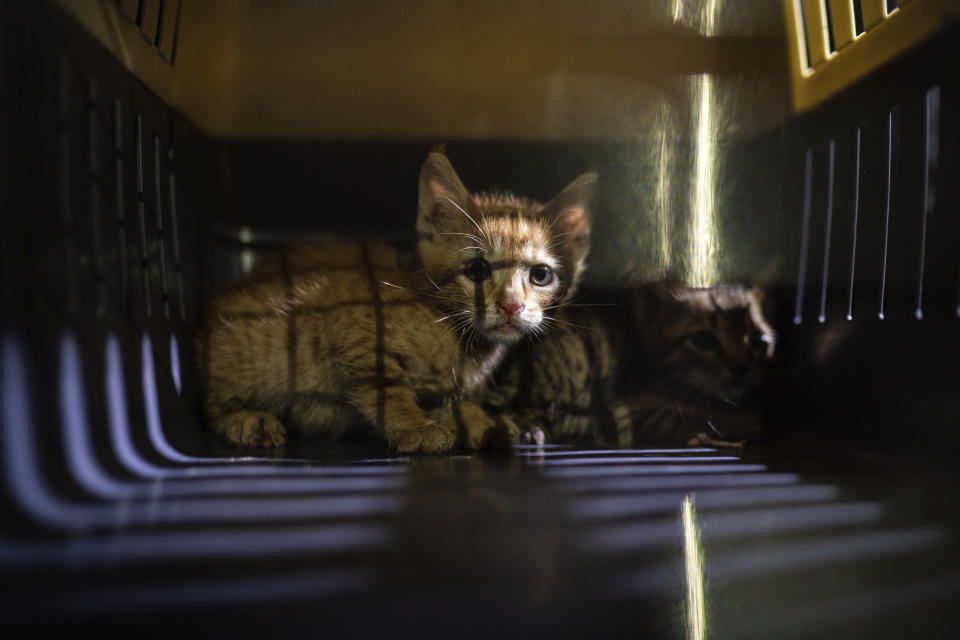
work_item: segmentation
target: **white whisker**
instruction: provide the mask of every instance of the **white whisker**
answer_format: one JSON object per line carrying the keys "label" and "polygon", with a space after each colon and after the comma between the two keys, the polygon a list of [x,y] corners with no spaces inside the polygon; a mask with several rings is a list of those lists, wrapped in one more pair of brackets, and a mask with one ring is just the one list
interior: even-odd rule
{"label": "white whisker", "polygon": [[424,275],[426,276],[428,280],[437,290],[441,289],[433,280],[429,274],[425,271],[424,270]]}
{"label": "white whisker", "polygon": [[464,233],[460,232],[440,232],[440,235],[455,235],[467,237],[467,238],[472,240],[478,244],[483,245],[483,242],[481,238],[473,234]]}
{"label": "white whisker", "polygon": [[485,232],[483,230],[471,216],[458,204],[454,201],[448,197],[444,196],[444,200],[445,199],[452,204],[471,221],[478,230],[482,236],[485,236]]}
{"label": "white whisker", "polygon": [[464,315],[471,313],[468,311],[461,311],[459,312],[452,313],[432,321],[435,324],[446,320],[453,317]]}
{"label": "white whisker", "polygon": [[564,208],[558,214],[549,225],[548,229],[552,230],[555,225],[567,210],[568,209]]}
{"label": "white whisker", "polygon": [[[452,334],[459,330],[461,331],[461,338],[457,340],[458,345],[462,337],[462,328],[464,321],[462,318],[457,321],[447,326],[437,339],[437,340],[433,348],[427,357],[428,361],[431,358],[447,336]],[[469,318],[467,318],[465,322],[469,322]]]}

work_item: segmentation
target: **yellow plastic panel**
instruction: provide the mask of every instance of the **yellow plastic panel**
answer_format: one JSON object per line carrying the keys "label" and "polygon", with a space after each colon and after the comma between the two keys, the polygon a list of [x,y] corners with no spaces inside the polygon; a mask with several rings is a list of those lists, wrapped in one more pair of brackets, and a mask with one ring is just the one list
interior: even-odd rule
{"label": "yellow plastic panel", "polygon": [[[762,76],[772,101],[749,100],[737,130],[761,131],[780,122],[787,111],[778,103],[786,60],[779,11],[751,11],[717,27],[717,33],[707,38],[696,28],[676,24],[674,5],[630,0],[529,0],[485,0],[479,3],[426,0],[186,0],[163,2],[159,42],[152,46],[150,24],[144,20],[153,10],[145,4],[141,13],[147,36],[123,14],[117,0],[59,0],[59,5],[79,18],[119,59],[164,100],[208,134],[230,137],[310,138],[541,139],[633,139],[655,124],[663,102],[684,94],[665,89],[704,73],[724,80],[755,72]],[[168,28],[179,9],[178,28]]]}
{"label": "yellow plastic panel", "polygon": [[[91,1],[79,2],[75,0],[58,0],[59,6],[72,15],[80,22],[126,67],[134,71],[140,79],[158,94],[167,104],[175,105],[177,78],[173,66],[160,55],[160,50],[153,45],[153,39],[148,40],[135,23],[137,1],[125,2],[126,7],[112,0]],[[132,8],[133,18],[126,12]]]}
{"label": "yellow plastic panel", "polygon": [[[839,44],[847,37],[850,28],[835,6],[842,0],[831,0],[831,17],[834,23],[837,50],[812,69],[807,65],[804,54],[804,40],[800,27],[800,0],[783,0],[794,108],[797,112],[809,109],[859,80],[869,73],[933,34],[947,23],[960,18],[960,0],[925,0],[899,1],[899,9],[887,15],[886,0],[860,0],[864,22],[864,32],[850,41],[844,46]],[[817,2],[804,2],[803,7],[810,24],[810,11],[816,11]]]}
{"label": "yellow plastic panel", "polygon": [[805,20],[805,30],[810,66],[816,67],[826,60],[829,53],[827,49],[828,41],[826,16],[824,10],[824,0],[803,0],[803,5]]}
{"label": "yellow plastic panel", "polygon": [[864,29],[868,30],[881,22],[887,16],[886,7],[886,0],[861,0],[861,4]]}
{"label": "yellow plastic panel", "polygon": [[830,14],[831,15],[835,49],[839,50],[852,42],[855,37],[855,25],[852,0],[829,0]]}
{"label": "yellow plastic panel", "polygon": [[121,0],[120,5],[121,13],[131,22],[136,22],[138,15],[140,0]]}
{"label": "yellow plastic panel", "polygon": [[161,0],[144,0],[142,3],[142,10],[141,31],[145,39],[152,44],[155,43],[160,16]]}
{"label": "yellow plastic panel", "polygon": [[173,62],[175,53],[174,48],[177,35],[177,23],[179,16],[180,6],[181,0],[166,0],[164,7],[160,29],[160,38],[158,44],[161,54],[166,61]]}

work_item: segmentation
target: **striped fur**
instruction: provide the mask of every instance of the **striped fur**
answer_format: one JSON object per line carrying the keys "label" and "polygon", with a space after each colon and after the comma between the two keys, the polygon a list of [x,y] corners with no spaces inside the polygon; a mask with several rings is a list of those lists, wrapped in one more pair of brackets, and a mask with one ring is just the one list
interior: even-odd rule
{"label": "striped fur", "polygon": [[[570,295],[582,269],[589,245],[589,207],[596,176],[584,174],[547,205],[506,195],[475,197],[468,193],[443,154],[431,153],[421,172],[417,226],[419,265],[407,268],[389,246],[338,243],[299,247],[264,260],[212,302],[198,340],[201,371],[206,380],[205,407],[212,429],[237,446],[278,446],[286,442],[287,428],[336,436],[350,430],[372,430],[385,436],[390,445],[403,452],[439,452],[458,443],[468,447],[507,446],[517,439],[518,429],[508,420],[490,416],[466,396],[478,389],[522,335],[540,332],[546,310]],[[533,282],[545,264],[553,275],[548,282]]]}
{"label": "striped fur", "polygon": [[697,290],[669,282],[657,282],[640,287],[622,309],[563,310],[551,324],[553,338],[514,352],[484,394],[488,410],[502,412],[531,434],[541,430],[553,441],[625,446],[682,445],[703,432],[717,440],[741,440],[761,434],[766,367],[775,348],[775,334],[762,312],[762,291],[733,284]]}
{"label": "striped fur", "polygon": [[620,431],[629,431],[630,424],[623,407],[615,398],[616,382],[621,336],[621,324],[615,314],[604,310],[585,310],[571,305],[560,310],[548,324],[549,335],[540,340],[530,341],[514,351],[483,392],[483,400],[488,410],[505,414],[535,441],[541,437],[560,442],[585,444],[618,442]]}

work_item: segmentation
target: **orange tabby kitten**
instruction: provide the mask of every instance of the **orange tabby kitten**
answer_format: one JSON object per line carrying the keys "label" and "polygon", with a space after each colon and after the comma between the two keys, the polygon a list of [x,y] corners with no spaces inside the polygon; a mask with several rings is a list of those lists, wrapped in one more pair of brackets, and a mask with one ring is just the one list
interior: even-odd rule
{"label": "orange tabby kitten", "polygon": [[426,159],[419,180],[417,267],[405,267],[392,247],[341,242],[299,247],[264,260],[211,303],[206,324],[198,339],[202,374],[206,379],[205,407],[213,430],[237,446],[279,446],[285,442],[287,428],[338,435],[349,429],[371,424],[400,452],[441,452],[456,444],[472,447],[507,446],[517,440],[518,430],[509,420],[492,417],[465,397],[480,386],[520,338],[541,331],[544,314],[570,297],[585,266],[590,230],[589,206],[596,179],[595,174],[583,174],[546,205],[507,194],[470,195],[443,154],[435,151]]}

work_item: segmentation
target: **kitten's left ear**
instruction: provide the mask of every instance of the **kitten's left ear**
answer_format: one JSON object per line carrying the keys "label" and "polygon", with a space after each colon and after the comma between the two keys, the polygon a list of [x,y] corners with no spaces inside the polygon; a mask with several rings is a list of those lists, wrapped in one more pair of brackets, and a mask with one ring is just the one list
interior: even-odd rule
{"label": "kitten's left ear", "polygon": [[557,238],[564,254],[567,274],[564,280],[567,285],[566,297],[572,294],[585,268],[585,260],[590,247],[590,239],[593,198],[598,177],[596,173],[590,172],[581,175],[571,183],[545,206],[540,213],[551,226],[551,231]]}
{"label": "kitten's left ear", "polygon": [[421,170],[419,182],[419,207],[417,223],[417,231],[423,234],[452,231],[474,226],[475,202],[459,178],[446,156],[438,150],[430,153]]}

